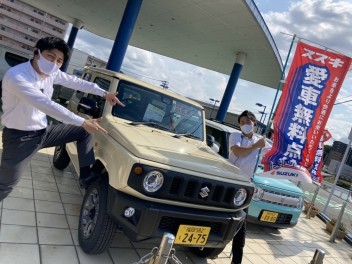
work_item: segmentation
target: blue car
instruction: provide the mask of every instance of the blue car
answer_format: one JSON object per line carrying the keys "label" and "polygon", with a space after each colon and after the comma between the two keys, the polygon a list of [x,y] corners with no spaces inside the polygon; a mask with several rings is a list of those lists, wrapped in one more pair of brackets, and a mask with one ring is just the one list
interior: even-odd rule
{"label": "blue car", "polygon": [[[249,207],[247,221],[253,223],[263,225],[274,228],[288,228],[296,225],[300,216],[304,202],[303,191],[289,180],[268,178],[266,177],[254,176],[253,181],[255,188],[253,197]],[[230,126],[216,121],[206,120],[206,134],[214,137],[215,149],[218,149],[218,153],[226,159],[228,159],[229,155],[228,139],[230,134],[238,130]],[[262,165],[259,165],[257,169],[256,173],[262,172]]]}

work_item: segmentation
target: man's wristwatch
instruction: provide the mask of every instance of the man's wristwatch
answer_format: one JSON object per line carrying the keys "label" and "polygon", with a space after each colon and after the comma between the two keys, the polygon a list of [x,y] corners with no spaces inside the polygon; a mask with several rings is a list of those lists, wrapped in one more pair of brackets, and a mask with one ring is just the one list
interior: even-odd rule
{"label": "man's wristwatch", "polygon": [[108,93],[109,92],[105,91],[102,98],[106,99],[106,98],[108,94]]}

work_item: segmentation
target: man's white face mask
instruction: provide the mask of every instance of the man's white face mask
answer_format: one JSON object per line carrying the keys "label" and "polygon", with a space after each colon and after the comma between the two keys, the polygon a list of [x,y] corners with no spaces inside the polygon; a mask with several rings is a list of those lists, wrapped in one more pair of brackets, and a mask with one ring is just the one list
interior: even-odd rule
{"label": "man's white face mask", "polygon": [[254,130],[254,126],[252,122],[251,124],[247,124],[240,126],[241,130],[244,134],[251,134]]}
{"label": "man's white face mask", "polygon": [[39,68],[40,71],[47,75],[49,75],[54,72],[56,72],[59,68],[59,66],[55,63],[50,61],[43,57],[39,49],[38,48],[39,58],[37,61],[37,64]]}

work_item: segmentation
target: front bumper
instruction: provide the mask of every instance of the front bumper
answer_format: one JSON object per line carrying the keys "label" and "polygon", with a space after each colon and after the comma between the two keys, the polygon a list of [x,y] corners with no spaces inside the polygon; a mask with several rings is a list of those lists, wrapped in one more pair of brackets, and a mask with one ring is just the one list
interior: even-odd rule
{"label": "front bumper", "polygon": [[[256,201],[252,200],[248,208],[248,212],[247,221],[252,223],[270,227],[277,228],[287,228],[294,227],[298,222],[299,217],[303,209],[297,209],[297,208],[281,206],[281,205],[270,204],[260,201]],[[260,220],[263,213],[263,211],[275,212],[278,213],[278,217],[274,223],[270,222],[265,222]]]}
{"label": "front bumper", "polygon": [[[211,229],[207,243],[204,247],[223,247],[232,240],[245,219],[245,214],[242,209],[233,213],[201,210],[156,203],[139,199],[121,192],[109,186],[108,201],[108,213],[115,222],[122,227],[126,235],[130,240],[134,241],[153,240],[160,241],[166,231],[167,232],[176,235],[178,228],[180,224],[202,226],[209,226]],[[128,218],[124,216],[124,210],[129,207],[135,208],[135,213],[132,217]]]}

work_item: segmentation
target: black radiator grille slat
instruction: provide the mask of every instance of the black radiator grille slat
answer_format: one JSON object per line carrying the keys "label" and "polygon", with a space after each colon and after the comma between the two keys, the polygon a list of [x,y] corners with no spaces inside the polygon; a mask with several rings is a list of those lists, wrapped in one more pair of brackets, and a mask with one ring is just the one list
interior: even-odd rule
{"label": "black radiator grille slat", "polygon": [[197,187],[197,182],[195,181],[191,181],[193,180],[189,181],[188,180],[184,194],[185,197],[193,197],[194,195],[196,185]]}
{"label": "black radiator grille slat", "polygon": [[169,192],[171,193],[169,194],[178,194],[179,186],[183,184],[182,183],[183,179],[179,177],[175,177],[172,182]]}
{"label": "black radiator grille slat", "polygon": [[217,185],[214,190],[214,192],[211,198],[211,200],[217,202],[221,201],[222,196],[223,198],[224,190],[224,186],[218,185]]}
{"label": "black radiator grille slat", "polygon": [[225,193],[225,195],[223,201],[226,203],[231,203],[234,196],[234,190],[235,192],[234,188],[228,188]]}

